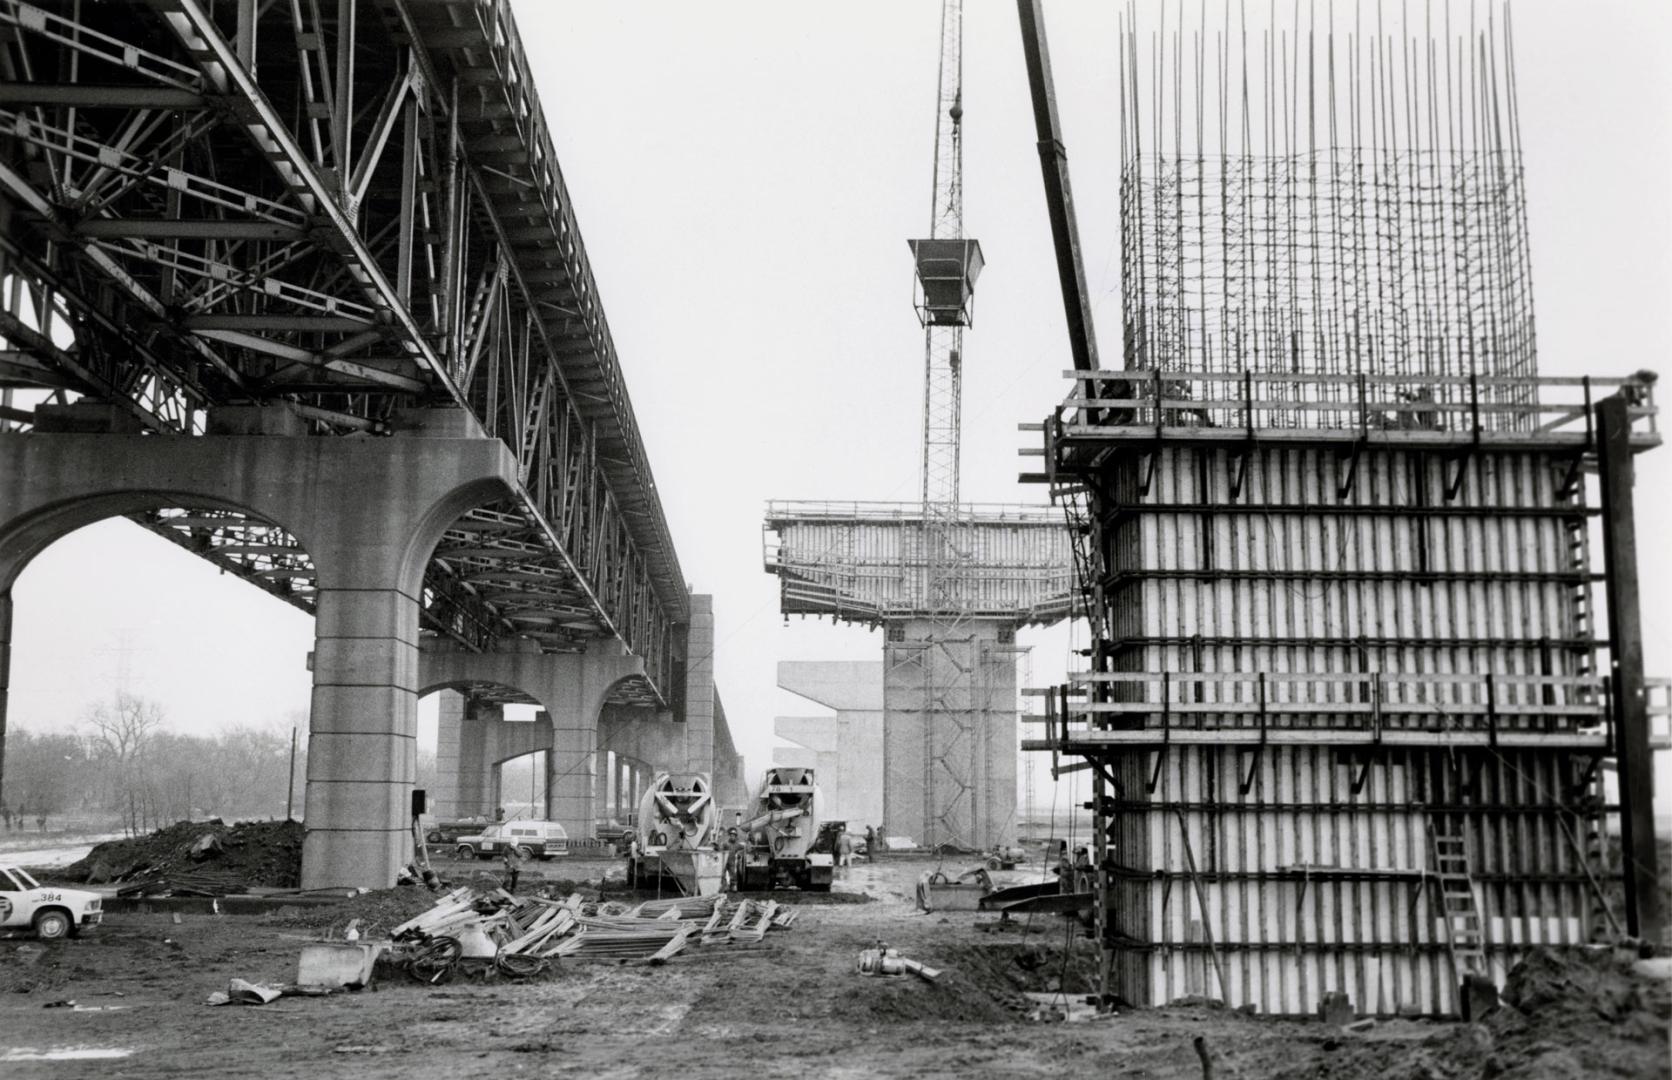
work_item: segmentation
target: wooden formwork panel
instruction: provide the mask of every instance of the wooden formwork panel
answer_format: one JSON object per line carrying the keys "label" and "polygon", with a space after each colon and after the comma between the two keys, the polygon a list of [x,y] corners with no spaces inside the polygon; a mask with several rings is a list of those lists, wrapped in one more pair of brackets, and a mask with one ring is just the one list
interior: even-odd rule
{"label": "wooden formwork panel", "polygon": [[[1365,451],[1354,461],[1330,449],[1260,448],[1237,455],[1225,450],[1171,448],[1158,451],[1147,492],[1130,491],[1137,468],[1122,469],[1128,496],[1117,522],[1105,531],[1106,599],[1116,670],[1297,673],[1480,674],[1563,677],[1591,673],[1590,571],[1583,503],[1558,491],[1568,464],[1559,454],[1478,453],[1463,461],[1416,451]],[[1549,696],[1548,688],[1510,685],[1504,704],[1532,704],[1529,695]],[[1329,690],[1339,696],[1354,692],[1344,684]]]}
{"label": "wooden formwork panel", "polygon": [[[923,608],[923,576],[929,563],[921,517],[901,517],[886,521],[827,520],[781,521],[774,523],[779,539],[775,560],[779,572],[792,581],[835,592],[855,602],[886,609]],[[961,607],[981,611],[1025,611],[1072,590],[1070,559],[1065,532],[1057,522],[1014,522],[966,518],[945,526],[958,568],[955,582],[936,586]]]}
{"label": "wooden formwork panel", "polygon": [[[1598,716],[1583,485],[1571,485],[1572,455],[1524,451],[1446,455],[1405,448],[1359,450],[1254,446],[1233,449],[1169,446],[1123,457],[1103,473],[1095,506],[1108,671],[1143,673],[1147,682],[1106,684],[1096,692],[1137,712],[1100,714],[1108,726],[1362,728],[1369,694],[1388,709],[1377,724],[1564,731]],[[1590,763],[1560,749],[1357,750],[1330,746],[1184,746],[1104,753],[1106,813],[1104,940],[1111,951],[1108,991],[1140,1005],[1205,994],[1274,1014],[1311,1014],[1326,991],[1345,990],[1362,1013],[1455,1013],[1457,977],[1436,888],[1431,829],[1465,837],[1490,973],[1500,982],[1525,945],[1587,942],[1598,912],[1588,876],[1598,809]]]}
{"label": "wooden formwork panel", "polygon": [[[1212,996],[1274,1014],[1311,1014],[1327,990],[1346,991],[1362,1013],[1387,1016],[1409,1008],[1431,1016],[1454,1012],[1456,981],[1438,901],[1429,838],[1431,824],[1460,831],[1468,844],[1490,971],[1500,983],[1527,944],[1575,945],[1589,940],[1593,913],[1582,847],[1595,822],[1574,812],[1570,799],[1584,767],[1564,752],[1518,751],[1454,754],[1444,751],[1388,751],[1371,760],[1326,747],[1272,747],[1262,750],[1172,746],[1162,756],[1129,753],[1113,814],[1114,860],[1108,881],[1119,981],[1138,1003],[1159,1005],[1187,996]],[[1225,969],[1226,986],[1219,987],[1213,952]]]}

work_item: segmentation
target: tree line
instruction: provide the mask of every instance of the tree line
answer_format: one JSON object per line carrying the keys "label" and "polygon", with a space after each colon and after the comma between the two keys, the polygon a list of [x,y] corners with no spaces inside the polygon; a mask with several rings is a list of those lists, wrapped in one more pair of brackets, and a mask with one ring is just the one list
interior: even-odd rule
{"label": "tree line", "polygon": [[[0,821],[8,827],[30,827],[64,817],[97,818],[135,835],[188,818],[263,818],[284,816],[290,784],[291,735],[287,727],[233,723],[211,735],[190,735],[169,730],[161,706],[131,693],[118,693],[113,700],[90,707],[77,730],[67,733],[36,732],[20,726],[7,733],[0,787]],[[301,802],[305,772],[303,747],[297,753],[296,800]]]}

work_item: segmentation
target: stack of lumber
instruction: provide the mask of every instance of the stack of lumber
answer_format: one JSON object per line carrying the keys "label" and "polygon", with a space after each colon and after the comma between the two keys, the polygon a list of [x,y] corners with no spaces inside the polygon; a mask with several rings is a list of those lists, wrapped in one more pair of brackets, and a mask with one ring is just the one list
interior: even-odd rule
{"label": "stack of lumber", "polygon": [[583,904],[578,894],[561,901],[533,897],[517,898],[501,889],[478,890],[463,886],[439,898],[434,907],[390,931],[396,941],[418,941],[483,933],[501,956],[556,957],[578,960],[639,960],[660,964],[689,946],[760,942],[770,929],[789,927],[796,913],[772,901],[730,900],[726,895],[646,901],[630,908],[604,903]]}
{"label": "stack of lumber", "polygon": [[645,901],[630,910],[627,914],[640,918],[666,918],[692,920],[710,918],[715,911],[726,904],[727,898],[723,893],[704,897],[684,897]]}
{"label": "stack of lumber", "polygon": [[628,929],[611,929],[587,926],[557,945],[549,955],[576,960],[643,960],[654,964],[663,962],[684,949],[695,931],[683,922],[665,922],[658,920],[638,920],[639,926]]}
{"label": "stack of lumber", "polygon": [[442,936],[455,937],[470,931],[479,931],[495,944],[500,955],[523,955],[539,957],[552,955],[557,942],[574,929],[579,897],[573,896],[562,902],[535,897],[517,898],[501,889],[479,892],[463,887],[446,894],[428,911],[394,928],[390,936],[396,940],[420,940]]}
{"label": "stack of lumber", "polygon": [[760,942],[771,927],[779,909],[777,902],[745,900],[738,905],[726,927],[728,940],[735,942]]}
{"label": "stack of lumber", "polygon": [[165,871],[158,869],[150,869],[129,879],[128,883],[118,888],[116,893],[118,897],[176,896],[221,897],[246,891],[247,886],[239,877],[228,873],[212,871]]}

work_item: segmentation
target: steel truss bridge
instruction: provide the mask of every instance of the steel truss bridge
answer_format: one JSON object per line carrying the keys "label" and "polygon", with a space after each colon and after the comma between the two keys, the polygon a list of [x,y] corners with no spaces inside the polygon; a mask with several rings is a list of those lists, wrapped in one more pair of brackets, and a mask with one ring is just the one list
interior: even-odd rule
{"label": "steel truss bridge", "polygon": [[[209,407],[276,406],[311,436],[391,434],[423,408],[459,407],[516,454],[520,483],[513,499],[469,513],[449,531],[426,574],[423,627],[479,650],[519,636],[556,652],[615,636],[644,659],[651,679],[633,692],[639,700],[667,698],[676,662],[675,627],[689,621],[689,601],[595,283],[522,45],[505,0],[0,0],[0,421],[27,431],[55,407],[78,401],[107,402],[132,429],[187,436],[206,433]],[[313,601],[308,556],[273,522],[188,508],[138,516],[140,523],[304,609]]]}

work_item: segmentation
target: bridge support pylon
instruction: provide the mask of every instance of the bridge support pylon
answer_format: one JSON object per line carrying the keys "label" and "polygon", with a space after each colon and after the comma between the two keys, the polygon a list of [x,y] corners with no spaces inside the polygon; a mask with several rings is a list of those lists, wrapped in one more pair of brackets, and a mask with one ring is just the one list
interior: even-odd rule
{"label": "bridge support pylon", "polygon": [[317,586],[302,885],[388,887],[411,856],[408,797],[415,780],[419,605],[425,566],[447,526],[472,507],[505,496],[515,479],[515,464],[503,442],[481,438],[336,439],[259,435],[181,437],[36,432],[0,435],[0,602],[9,607],[11,585],[34,557],[64,534],[104,518],[165,508],[232,511],[260,518],[286,530],[312,558]]}
{"label": "bridge support pylon", "polygon": [[546,751],[546,817],[563,825],[573,840],[592,837],[598,764],[597,730],[599,717],[612,693],[625,682],[645,680],[643,658],[628,655],[618,641],[597,641],[583,653],[502,652],[472,653],[438,641],[422,650],[419,677],[424,692],[482,685],[508,689],[533,700],[543,712],[535,722],[505,721],[499,709],[491,707],[471,715],[442,714],[438,742],[439,807],[446,808],[450,794],[457,812],[493,814],[498,796],[482,778],[497,763],[529,753]]}

